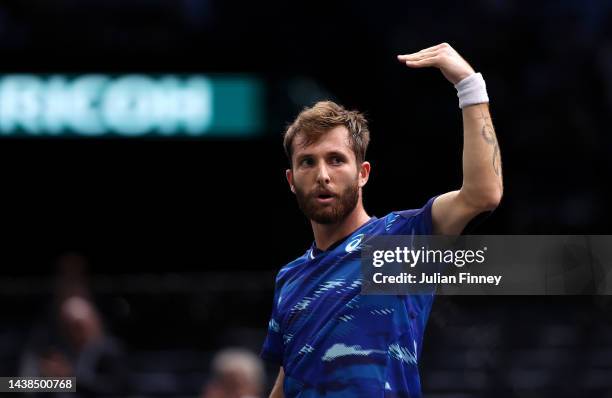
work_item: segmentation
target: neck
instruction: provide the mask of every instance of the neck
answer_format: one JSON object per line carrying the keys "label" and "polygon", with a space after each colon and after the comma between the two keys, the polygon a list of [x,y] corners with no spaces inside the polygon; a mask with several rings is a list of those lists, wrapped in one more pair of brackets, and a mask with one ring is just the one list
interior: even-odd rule
{"label": "neck", "polygon": [[326,250],[334,243],[340,239],[349,235],[367,222],[370,218],[363,207],[363,206],[360,202],[348,216],[338,223],[330,224],[321,224],[311,221],[316,246],[321,250]]}

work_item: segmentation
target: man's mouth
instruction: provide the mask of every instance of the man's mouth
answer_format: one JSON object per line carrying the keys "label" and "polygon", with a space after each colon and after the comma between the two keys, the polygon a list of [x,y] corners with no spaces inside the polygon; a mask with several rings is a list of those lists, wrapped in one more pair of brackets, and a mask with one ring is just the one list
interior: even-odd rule
{"label": "man's mouth", "polygon": [[333,201],[335,197],[336,196],[330,193],[318,193],[320,194],[316,195],[316,201],[319,203],[329,203]]}

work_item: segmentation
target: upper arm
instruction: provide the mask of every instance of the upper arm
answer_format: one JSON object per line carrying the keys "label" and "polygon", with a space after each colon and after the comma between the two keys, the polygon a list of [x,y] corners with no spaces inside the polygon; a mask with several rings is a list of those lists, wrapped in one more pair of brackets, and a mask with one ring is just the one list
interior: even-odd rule
{"label": "upper arm", "polygon": [[466,199],[464,194],[459,190],[455,190],[441,195],[436,198],[432,205],[432,221],[434,234],[453,235],[459,235],[470,221],[479,214],[493,209],[473,205]]}
{"label": "upper arm", "polygon": [[269,398],[284,398],[283,388],[284,378],[284,370],[282,366],[281,365],[278,376],[270,394]]}

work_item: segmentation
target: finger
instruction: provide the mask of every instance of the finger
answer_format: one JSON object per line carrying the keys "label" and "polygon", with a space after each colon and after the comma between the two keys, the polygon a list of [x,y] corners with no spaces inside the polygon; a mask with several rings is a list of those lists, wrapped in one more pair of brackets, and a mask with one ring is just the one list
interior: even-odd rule
{"label": "finger", "polygon": [[419,54],[424,54],[438,50],[437,49],[437,47],[429,47],[431,48],[424,49],[417,52],[404,54],[398,55],[398,58],[401,58],[409,56],[413,56]]}
{"label": "finger", "polygon": [[428,52],[424,53],[420,53],[410,54],[406,55],[401,58],[398,57],[398,60],[402,62],[411,61],[419,61],[427,59],[438,56],[443,50],[442,49],[438,49]]}
{"label": "finger", "polygon": [[398,59],[402,60],[406,57],[413,56],[419,54],[424,54],[433,52],[438,50],[442,48],[449,47],[448,43],[442,43],[428,48],[426,48],[414,53],[410,53],[401,55],[397,55]]}
{"label": "finger", "polygon": [[430,57],[419,60],[413,60],[415,61],[407,60],[403,62],[409,67],[417,68],[426,67],[437,66],[439,59],[437,56],[433,56],[435,57]]}

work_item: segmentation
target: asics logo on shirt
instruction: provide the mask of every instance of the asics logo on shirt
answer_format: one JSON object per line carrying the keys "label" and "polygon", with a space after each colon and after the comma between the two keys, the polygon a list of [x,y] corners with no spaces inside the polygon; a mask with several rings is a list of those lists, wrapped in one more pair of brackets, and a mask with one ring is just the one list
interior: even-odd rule
{"label": "asics logo on shirt", "polygon": [[348,253],[352,252],[356,250],[360,249],[360,244],[364,238],[364,234],[360,234],[356,236],[346,245],[345,250]]}

